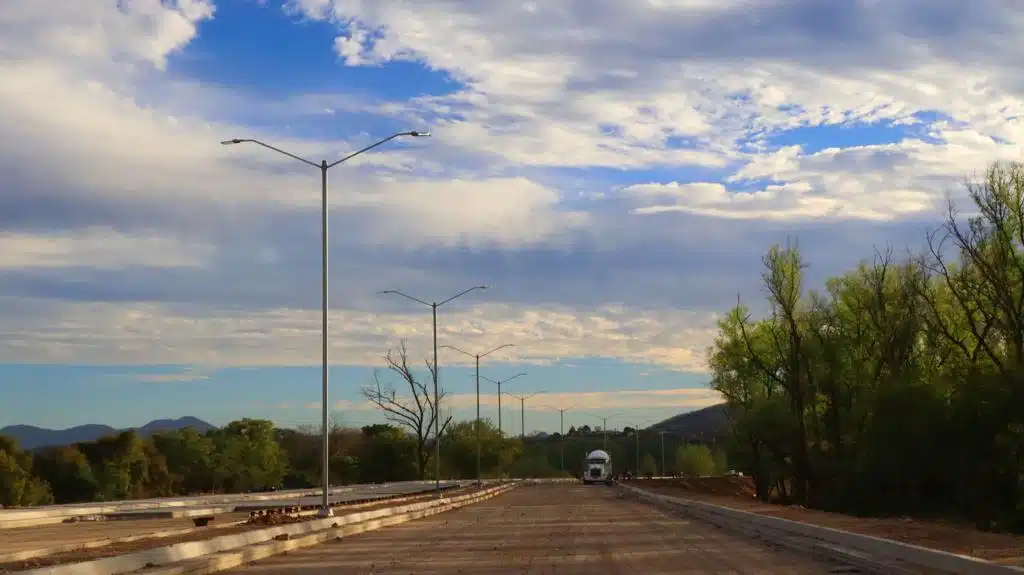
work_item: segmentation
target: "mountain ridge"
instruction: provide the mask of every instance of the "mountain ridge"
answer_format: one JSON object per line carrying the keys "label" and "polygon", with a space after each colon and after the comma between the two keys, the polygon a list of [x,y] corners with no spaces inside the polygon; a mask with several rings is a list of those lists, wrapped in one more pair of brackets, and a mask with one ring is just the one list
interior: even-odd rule
{"label": "mountain ridge", "polygon": [[23,450],[33,450],[45,447],[65,446],[75,443],[93,441],[103,437],[134,429],[142,436],[148,436],[161,431],[173,431],[191,427],[203,433],[217,427],[194,416],[184,416],[176,419],[157,419],[149,422],[142,426],[120,429],[102,424],[86,424],[63,429],[52,429],[29,425],[11,425],[0,428],[0,435],[13,438]]}

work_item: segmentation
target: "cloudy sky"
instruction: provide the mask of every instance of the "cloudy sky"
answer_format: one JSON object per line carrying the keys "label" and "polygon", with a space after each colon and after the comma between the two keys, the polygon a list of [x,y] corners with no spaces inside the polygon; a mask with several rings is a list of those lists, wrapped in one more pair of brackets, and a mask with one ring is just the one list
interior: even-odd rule
{"label": "cloudy sky", "polygon": [[[945,197],[993,160],[1020,158],[1024,5],[1018,0],[512,0],[81,0],[59,3],[5,0],[0,23],[0,422],[56,427],[96,421],[125,426],[189,413],[219,423],[247,414],[289,424],[316,421],[319,396],[319,170],[253,145],[220,146],[228,138],[256,138],[318,163],[329,162],[399,131],[430,130],[431,138],[397,140],[330,170],[332,393],[340,420],[357,425],[378,419],[358,398],[387,349],[405,338],[417,363],[430,352],[430,309],[377,291],[392,289],[437,302],[479,283],[492,285],[440,308],[440,342],[476,352],[511,342],[518,346],[489,356],[483,372],[494,380],[528,371],[507,388],[514,393],[548,392],[527,402],[528,429],[558,429],[558,408],[570,408],[566,424],[594,423],[596,414],[622,412],[618,424],[645,423],[718,401],[705,387],[704,351],[713,339],[716,316],[742,297],[759,302],[760,257],[769,245],[796,236],[807,254],[811,284],[849,268],[881,244],[918,248]],[[462,355],[444,351],[442,380],[456,417],[468,417],[474,404],[472,373]],[[495,417],[493,386],[485,384],[485,416]],[[504,414],[518,432],[518,409]]]}

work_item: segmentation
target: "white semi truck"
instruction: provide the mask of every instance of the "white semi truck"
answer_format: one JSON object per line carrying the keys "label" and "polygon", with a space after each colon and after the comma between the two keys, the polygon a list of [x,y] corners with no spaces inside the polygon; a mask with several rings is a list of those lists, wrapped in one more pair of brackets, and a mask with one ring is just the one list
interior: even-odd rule
{"label": "white semi truck", "polygon": [[612,463],[610,455],[606,452],[602,450],[596,450],[588,454],[584,462],[583,477],[583,483],[587,485],[599,482],[603,482],[609,485],[613,484]]}

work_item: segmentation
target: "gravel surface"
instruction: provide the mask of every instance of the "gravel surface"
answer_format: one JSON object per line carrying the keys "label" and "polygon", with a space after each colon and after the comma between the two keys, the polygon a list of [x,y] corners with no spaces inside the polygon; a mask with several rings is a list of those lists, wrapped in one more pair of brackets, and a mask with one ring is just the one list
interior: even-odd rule
{"label": "gravel surface", "polygon": [[604,575],[707,574],[777,574],[796,575],[829,573],[834,565],[773,549],[704,524],[668,514],[652,506],[621,497],[616,490],[602,486],[564,485],[523,486],[504,495],[450,512],[270,558],[229,573],[365,575],[402,574],[428,575],[433,574],[491,575],[514,574],[600,574]]}

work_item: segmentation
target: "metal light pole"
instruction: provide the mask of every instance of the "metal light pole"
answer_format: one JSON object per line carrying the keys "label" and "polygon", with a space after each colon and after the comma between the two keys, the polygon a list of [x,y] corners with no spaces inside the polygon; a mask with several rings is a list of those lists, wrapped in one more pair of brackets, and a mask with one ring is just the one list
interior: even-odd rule
{"label": "metal light pole", "polygon": [[665,477],[667,474],[665,462],[665,447],[664,438],[667,431],[659,431],[661,442],[661,476]]}
{"label": "metal light pole", "polygon": [[640,431],[639,426],[634,425],[634,432],[636,443],[636,462],[637,476],[639,477],[641,473],[640,452],[640,440],[639,442],[640,435]]}
{"label": "metal light pole", "polygon": [[502,434],[502,414],[501,391],[501,386],[510,381],[519,377],[527,375],[524,371],[500,381],[496,381],[484,376],[480,376],[480,378],[498,386],[498,421],[499,433]]}
{"label": "metal light pole", "polygon": [[607,421],[622,414],[621,412],[617,412],[617,413],[605,416],[600,416],[591,414],[587,414],[588,416],[602,420],[603,440],[604,446],[604,450],[607,451],[607,436],[608,430],[607,425]]}
{"label": "metal light pole", "polygon": [[560,417],[560,444],[559,442],[560,450],[560,469],[563,474],[565,470],[564,463],[564,441],[565,437],[564,432],[564,413],[569,409],[559,409]]}
{"label": "metal light pole", "polygon": [[321,170],[321,230],[322,274],[321,282],[322,316],[322,359],[322,481],[323,485],[322,506],[318,514],[321,518],[333,516],[329,500],[329,416],[328,393],[328,238],[328,181],[327,174],[329,169],[352,158],[397,138],[404,137],[428,137],[430,132],[410,131],[397,133],[347,155],[331,163],[324,160],[317,163],[255,139],[234,139],[222,141],[221,145],[231,145],[249,143],[263,147]]}
{"label": "metal light pole", "polygon": [[521,441],[525,441],[525,400],[529,399],[541,393],[545,393],[543,391],[539,391],[528,395],[521,396],[510,394],[508,394],[521,401]]}
{"label": "metal light pole", "polygon": [[504,344],[484,353],[472,354],[463,350],[456,346],[446,345],[440,347],[454,350],[475,359],[476,404],[476,420],[475,424],[476,446],[476,478],[479,483],[482,479],[481,474],[481,433],[480,429],[481,425],[480,410],[480,359],[504,348],[515,347],[515,344]]}
{"label": "metal light pole", "polygon": [[389,294],[401,296],[409,300],[432,308],[433,332],[433,365],[434,403],[433,410],[435,437],[435,480],[436,496],[441,497],[440,484],[440,435],[439,422],[440,418],[439,393],[439,376],[437,330],[437,312],[438,308],[473,291],[489,289],[487,285],[478,285],[465,290],[440,302],[428,302],[396,290],[385,290],[378,293],[383,294]]}

